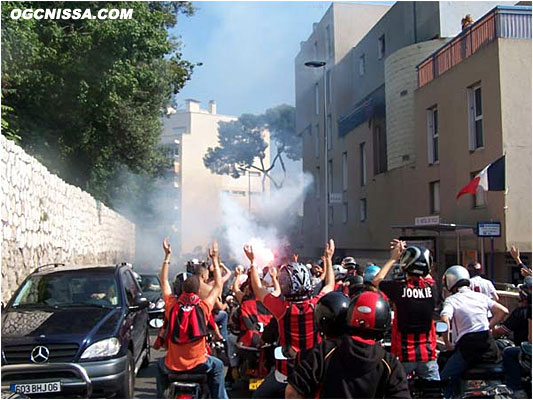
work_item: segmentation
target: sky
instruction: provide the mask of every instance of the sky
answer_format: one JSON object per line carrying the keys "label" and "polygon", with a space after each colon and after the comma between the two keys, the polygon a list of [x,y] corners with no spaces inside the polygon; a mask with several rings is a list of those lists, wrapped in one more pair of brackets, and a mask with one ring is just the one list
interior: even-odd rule
{"label": "sky", "polygon": [[183,58],[193,62],[202,62],[203,66],[197,66],[191,79],[176,97],[179,108],[184,107],[184,99],[192,98],[202,103],[202,108],[206,109],[208,101],[214,99],[217,103],[217,113],[238,116],[244,113],[260,114],[271,107],[284,103],[294,105],[294,59],[299,51],[300,43],[308,38],[312,31],[312,24],[319,21],[332,2],[193,2],[197,10],[194,16],[188,17],[180,16],[178,23],[170,33],[181,36]]}

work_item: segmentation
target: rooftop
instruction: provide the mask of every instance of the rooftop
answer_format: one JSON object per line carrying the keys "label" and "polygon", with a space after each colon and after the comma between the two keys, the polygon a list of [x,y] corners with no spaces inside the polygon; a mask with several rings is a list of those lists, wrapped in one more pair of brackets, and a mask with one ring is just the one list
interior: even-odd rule
{"label": "rooftop", "polygon": [[532,6],[497,6],[473,24],[417,65],[418,79],[418,87],[424,86],[472,55],[498,38],[531,39],[531,20]]}

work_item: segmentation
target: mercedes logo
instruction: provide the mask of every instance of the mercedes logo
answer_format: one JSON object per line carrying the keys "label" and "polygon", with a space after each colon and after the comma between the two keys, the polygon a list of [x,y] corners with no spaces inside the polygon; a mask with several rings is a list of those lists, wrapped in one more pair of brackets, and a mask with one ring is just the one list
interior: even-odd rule
{"label": "mercedes logo", "polygon": [[43,363],[49,360],[49,350],[47,347],[43,346],[37,346],[35,347],[34,347],[31,353],[31,357],[30,358],[32,362],[37,363]]}

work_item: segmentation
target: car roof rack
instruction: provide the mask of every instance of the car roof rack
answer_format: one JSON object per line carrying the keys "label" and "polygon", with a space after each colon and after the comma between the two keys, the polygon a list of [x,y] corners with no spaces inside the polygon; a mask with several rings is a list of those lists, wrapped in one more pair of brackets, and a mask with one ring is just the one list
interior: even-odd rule
{"label": "car roof rack", "polygon": [[48,263],[50,264],[45,264],[38,267],[35,271],[37,272],[43,270],[43,269],[56,268],[61,266],[65,266],[65,264],[63,263]]}

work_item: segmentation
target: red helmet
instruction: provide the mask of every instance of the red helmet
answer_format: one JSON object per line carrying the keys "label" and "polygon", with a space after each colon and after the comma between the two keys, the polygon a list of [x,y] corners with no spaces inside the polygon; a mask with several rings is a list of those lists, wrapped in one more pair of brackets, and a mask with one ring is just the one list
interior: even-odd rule
{"label": "red helmet", "polygon": [[353,299],[348,310],[347,317],[348,333],[355,334],[367,338],[378,339],[382,337],[384,333],[390,329],[391,325],[391,316],[389,303],[382,295],[376,292],[366,291],[360,294]]}

